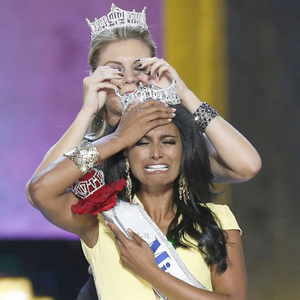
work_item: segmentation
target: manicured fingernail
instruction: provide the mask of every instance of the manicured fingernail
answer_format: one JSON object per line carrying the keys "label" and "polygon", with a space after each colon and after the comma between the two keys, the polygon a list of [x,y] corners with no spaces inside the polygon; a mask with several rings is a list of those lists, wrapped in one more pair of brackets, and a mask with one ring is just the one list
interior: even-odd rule
{"label": "manicured fingernail", "polygon": [[172,108],[172,111],[175,112],[176,110],[176,108]]}

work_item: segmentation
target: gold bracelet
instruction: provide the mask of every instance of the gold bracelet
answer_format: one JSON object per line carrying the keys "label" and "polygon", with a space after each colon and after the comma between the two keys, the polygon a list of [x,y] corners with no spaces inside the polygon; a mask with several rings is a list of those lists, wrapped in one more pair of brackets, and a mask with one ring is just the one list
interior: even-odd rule
{"label": "gold bracelet", "polygon": [[91,171],[96,166],[103,162],[98,151],[96,147],[92,145],[92,143],[87,140],[83,140],[80,145],[69,152],[65,153],[64,156],[69,158],[78,168],[82,175],[83,176],[87,173]]}

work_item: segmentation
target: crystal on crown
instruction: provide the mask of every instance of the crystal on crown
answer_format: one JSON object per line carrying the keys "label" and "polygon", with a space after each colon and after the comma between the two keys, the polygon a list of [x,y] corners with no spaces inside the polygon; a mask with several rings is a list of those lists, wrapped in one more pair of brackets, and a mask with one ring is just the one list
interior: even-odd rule
{"label": "crystal on crown", "polygon": [[88,25],[91,29],[91,38],[92,40],[104,31],[108,29],[113,29],[119,27],[134,27],[138,26],[148,30],[148,27],[146,21],[146,7],[141,11],[143,12],[127,11],[123,10],[117,7],[112,3],[111,10],[108,14],[98,19],[96,17],[94,22],[90,22],[87,18],[86,20]]}
{"label": "crystal on crown", "polygon": [[174,78],[171,84],[168,88],[163,89],[156,87],[150,83],[148,87],[144,86],[142,82],[139,83],[139,86],[134,92],[121,95],[118,89],[115,87],[115,92],[120,99],[122,107],[122,114],[124,114],[128,106],[138,101],[142,103],[152,100],[159,101],[169,105],[173,105],[180,104],[180,100],[176,92],[176,79]]}

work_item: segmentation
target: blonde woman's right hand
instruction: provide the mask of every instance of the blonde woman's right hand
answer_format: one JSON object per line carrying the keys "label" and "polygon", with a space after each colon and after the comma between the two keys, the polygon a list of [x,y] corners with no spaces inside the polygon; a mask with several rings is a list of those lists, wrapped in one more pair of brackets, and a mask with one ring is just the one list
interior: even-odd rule
{"label": "blonde woman's right hand", "polygon": [[122,79],[122,75],[123,69],[115,69],[111,67],[107,66],[100,66],[89,76],[84,78],[83,83],[83,104],[82,109],[85,113],[89,114],[93,118],[104,105],[107,97],[107,93],[112,90],[117,86],[116,83]]}

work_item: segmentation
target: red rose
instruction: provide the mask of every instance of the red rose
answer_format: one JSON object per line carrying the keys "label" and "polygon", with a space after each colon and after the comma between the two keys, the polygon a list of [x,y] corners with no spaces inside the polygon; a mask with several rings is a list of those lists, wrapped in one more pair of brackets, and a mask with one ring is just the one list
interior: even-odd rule
{"label": "red rose", "polygon": [[93,194],[105,184],[103,171],[101,170],[94,169],[76,182],[73,186],[73,193],[78,197],[82,199],[86,199],[92,196],[93,198]]}
{"label": "red rose", "polygon": [[126,184],[126,182],[123,178],[117,181],[103,186],[98,190],[86,199],[84,200],[80,199],[77,204],[71,206],[71,208],[73,213],[79,214],[90,213],[96,216],[99,212],[108,210],[116,205],[116,197],[119,191],[123,190],[123,189]]}

